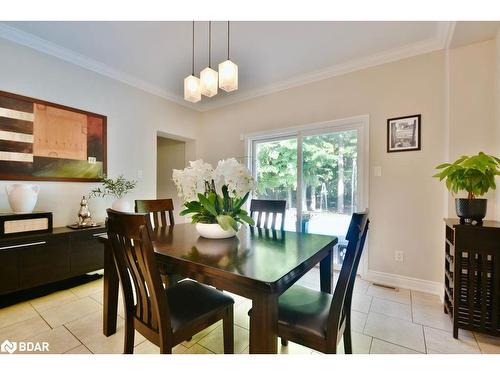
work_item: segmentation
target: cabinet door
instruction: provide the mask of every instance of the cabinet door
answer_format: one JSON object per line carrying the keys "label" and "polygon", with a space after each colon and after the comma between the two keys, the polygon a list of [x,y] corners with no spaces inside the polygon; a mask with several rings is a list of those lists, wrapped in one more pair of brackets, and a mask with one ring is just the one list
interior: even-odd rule
{"label": "cabinet door", "polygon": [[0,245],[0,294],[5,294],[17,290],[19,286],[18,259],[15,249],[8,249],[11,247],[9,246]]}
{"label": "cabinet door", "polygon": [[102,269],[104,266],[104,244],[95,236],[105,232],[105,228],[102,231],[98,232],[83,231],[78,233],[72,233],[70,237],[71,249],[71,274],[75,276]]}
{"label": "cabinet door", "polygon": [[20,276],[20,285],[23,289],[61,280],[70,277],[69,245],[67,236],[54,236],[42,240],[37,243],[26,244],[26,246],[18,248]]}

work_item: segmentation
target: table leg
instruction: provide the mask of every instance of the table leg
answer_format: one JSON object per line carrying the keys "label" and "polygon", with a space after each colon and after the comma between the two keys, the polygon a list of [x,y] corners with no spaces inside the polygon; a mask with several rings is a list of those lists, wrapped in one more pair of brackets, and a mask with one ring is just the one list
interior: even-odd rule
{"label": "table leg", "polygon": [[320,265],[320,285],[321,291],[327,293],[332,294],[332,283],[333,277],[332,273],[333,253],[334,247],[332,246],[326,257],[321,260]]}
{"label": "table leg", "polygon": [[252,354],[277,354],[277,329],[278,307],[278,295],[263,294],[255,297],[252,301],[252,311],[250,319],[250,343],[249,352]]}
{"label": "table leg", "polygon": [[106,241],[104,248],[104,272],[103,311],[103,333],[106,337],[116,333],[117,319],[118,294],[119,286],[119,281],[117,272],[111,249],[108,241]]}

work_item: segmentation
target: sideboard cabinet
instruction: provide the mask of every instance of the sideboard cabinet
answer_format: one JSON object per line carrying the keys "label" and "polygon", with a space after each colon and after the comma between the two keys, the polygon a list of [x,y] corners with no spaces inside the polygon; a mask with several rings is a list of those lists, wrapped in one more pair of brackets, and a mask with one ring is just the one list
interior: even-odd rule
{"label": "sideboard cabinet", "polygon": [[52,233],[12,235],[8,237],[0,238],[0,295],[18,291],[70,278],[101,269],[104,265],[104,250],[102,242],[97,239],[106,232],[104,227],[91,228],[76,230],[62,227],[53,229]]}
{"label": "sideboard cabinet", "polygon": [[445,287],[444,306],[445,312],[449,314],[453,322],[453,336],[458,339],[458,330],[462,329],[486,333],[491,335],[500,336],[500,222],[494,221],[484,221],[482,225],[460,225],[459,220],[451,219],[445,219],[445,234]]}

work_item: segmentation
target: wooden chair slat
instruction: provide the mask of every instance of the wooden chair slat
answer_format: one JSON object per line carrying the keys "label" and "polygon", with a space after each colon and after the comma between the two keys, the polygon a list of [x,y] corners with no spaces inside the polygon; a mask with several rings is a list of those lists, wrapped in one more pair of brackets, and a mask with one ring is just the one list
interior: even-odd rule
{"label": "wooden chair slat", "polygon": [[[255,225],[260,228],[269,228],[269,217],[272,213],[273,219],[272,217],[271,227],[268,229],[276,230],[276,219],[278,214],[280,214],[282,219],[281,221],[280,230],[284,230],[286,206],[287,203],[286,200],[268,200],[252,199],[250,205],[250,211],[252,216],[255,211],[258,215],[258,219]],[[262,225],[261,215],[265,215],[265,220],[263,226]]]}
{"label": "wooden chair slat", "polygon": [[[140,213],[151,213],[153,216],[153,222],[155,227],[162,226],[171,225],[175,225],[173,212],[174,210],[173,199],[158,199],[154,200],[135,200],[135,212]],[[170,220],[170,224],[167,223],[166,216],[167,211]],[[158,215],[161,215],[159,220]]]}

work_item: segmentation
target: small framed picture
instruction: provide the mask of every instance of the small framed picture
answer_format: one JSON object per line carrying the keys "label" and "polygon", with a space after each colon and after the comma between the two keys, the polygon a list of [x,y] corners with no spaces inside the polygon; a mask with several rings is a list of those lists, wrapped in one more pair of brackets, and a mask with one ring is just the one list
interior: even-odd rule
{"label": "small framed picture", "polygon": [[413,151],[421,149],[421,114],[389,119],[387,121],[387,152],[392,152]]}

